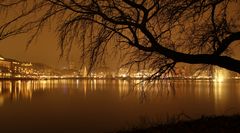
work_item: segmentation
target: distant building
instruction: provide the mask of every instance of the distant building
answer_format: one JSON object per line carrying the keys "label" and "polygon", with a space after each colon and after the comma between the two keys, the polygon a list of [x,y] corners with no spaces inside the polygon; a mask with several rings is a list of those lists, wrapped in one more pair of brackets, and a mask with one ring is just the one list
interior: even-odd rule
{"label": "distant building", "polygon": [[11,67],[11,62],[8,60],[0,56],[0,67],[4,67],[10,69]]}
{"label": "distant building", "polygon": [[115,74],[111,68],[104,66],[96,68],[95,68],[91,74],[92,77],[103,78],[110,78],[115,77]]}
{"label": "distant building", "polygon": [[118,77],[124,77],[122,78],[129,77],[130,73],[129,75],[129,70],[130,69],[126,68],[123,67],[119,69],[118,73]]}
{"label": "distant building", "polygon": [[86,66],[82,67],[79,71],[79,76],[82,77],[87,77],[88,76],[88,72]]}
{"label": "distant building", "polygon": [[4,57],[0,55],[0,78],[37,78],[40,76],[45,76],[60,75],[60,72],[55,69],[52,68],[46,65],[39,63],[24,62],[11,59],[5,58]]}
{"label": "distant building", "polygon": [[0,57],[0,77],[2,78],[7,77],[11,77],[11,61],[8,60],[1,56]]}

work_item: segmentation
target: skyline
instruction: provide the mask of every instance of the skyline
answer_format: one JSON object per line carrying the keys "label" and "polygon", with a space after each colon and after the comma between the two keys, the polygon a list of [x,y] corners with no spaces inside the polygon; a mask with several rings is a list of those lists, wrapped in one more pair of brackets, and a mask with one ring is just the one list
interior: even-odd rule
{"label": "skyline", "polygon": [[[165,10],[159,10],[159,13],[163,13],[162,16],[155,16],[150,19],[143,18],[148,23],[146,27],[151,33],[153,37],[163,34],[163,39],[154,38],[153,41],[144,30],[133,32],[130,27],[121,31],[121,23],[116,27],[117,31],[113,30],[110,32],[97,23],[92,25],[94,29],[91,30],[91,25],[84,25],[89,20],[69,21],[79,15],[77,9],[71,10],[66,9],[59,13],[46,10],[42,14],[39,12],[31,12],[27,13],[12,23],[4,25],[5,21],[9,21],[16,16],[21,15],[21,13],[14,10],[8,10],[5,18],[1,20],[3,33],[0,45],[0,54],[6,57],[24,61],[43,63],[55,67],[60,68],[67,65],[68,60],[77,64],[84,63],[81,65],[98,64],[105,63],[105,58],[111,58],[106,61],[107,66],[114,68],[119,65],[114,54],[107,54],[115,52],[113,49],[124,49],[123,54],[129,53],[131,58],[125,57],[129,64],[136,62],[141,62],[136,66],[145,66],[146,63],[148,68],[160,68],[158,63],[150,64],[160,61],[164,68],[164,62],[160,60],[166,60],[165,63],[169,63],[173,66],[179,62],[183,62],[191,64],[210,64],[238,71],[238,66],[234,67],[221,62],[227,62],[223,56],[229,56],[233,62],[240,58],[238,43],[238,38],[231,40],[231,37],[240,34],[234,30],[238,30],[238,9],[235,3],[230,3],[222,10],[221,5],[227,3],[221,2],[214,6],[216,6],[229,16],[225,17],[217,9],[214,14],[209,14],[207,10],[203,10],[202,15],[196,22],[190,18],[194,18],[194,9],[192,14],[188,14],[188,10],[192,11],[191,5],[183,14],[190,15],[189,19],[180,22],[186,27],[176,23],[176,28],[165,29],[167,25],[172,21],[167,18],[172,15],[168,13],[175,10],[174,6],[168,9],[170,11],[165,13]],[[42,5],[45,10],[51,7],[57,10],[69,5],[75,7],[73,3],[63,2],[65,5],[58,6],[46,1],[42,3],[27,1],[27,6],[38,5],[37,7],[46,2],[46,5]],[[27,40],[33,36],[36,30],[35,26],[39,28],[41,32],[36,32],[36,37],[30,44],[26,51]],[[61,51],[60,46],[67,54],[71,48],[72,50],[67,61],[65,57],[60,58]],[[217,31],[217,26],[221,29],[231,30],[229,31],[223,30],[225,34],[210,34]],[[110,21],[104,26],[109,26],[114,28],[115,22]],[[18,1],[15,8],[20,11],[22,2]],[[221,42],[218,47],[213,40],[217,38]],[[166,19],[166,21],[159,21],[160,25],[156,24],[155,19]],[[218,20],[225,20],[229,25],[223,25]],[[44,18],[48,16],[48,13],[53,13],[53,16],[46,20]],[[214,28],[204,28],[200,25],[210,25]],[[70,18],[60,17],[66,12]],[[136,38],[142,47],[134,44]],[[132,22],[138,22],[135,17],[131,17]],[[151,8],[152,12],[158,12],[157,8]],[[118,41],[117,33],[123,33]],[[104,14],[110,17],[118,14],[108,14]],[[228,47],[232,47],[233,51],[228,52]],[[218,59],[213,58],[215,54],[219,55]],[[139,8],[133,6],[132,12]],[[201,43],[203,37],[209,38]],[[201,50],[197,49],[199,44],[205,44],[200,46]],[[105,25],[104,21],[95,20]],[[187,54],[191,59],[184,59]],[[210,16],[216,20],[209,21]],[[132,6],[127,2],[120,3]],[[93,14],[101,18],[101,14]],[[151,25],[155,25],[155,29],[151,29]],[[175,36],[171,36],[171,32],[176,33]],[[148,9],[148,5],[143,5],[144,8]],[[205,59],[204,54],[207,54],[209,57]],[[198,7],[198,2],[192,5]],[[128,19],[123,18],[122,19],[128,23]],[[229,41],[226,48],[224,43]],[[170,4],[168,3],[160,2],[159,4]],[[37,11],[43,9],[33,8]],[[69,22],[70,28],[65,24]],[[153,47],[158,44],[161,47]],[[120,7],[123,11],[127,9]],[[4,1],[3,5],[9,2]],[[130,12],[124,14],[128,16]],[[222,52],[222,48],[227,50]],[[182,20],[176,15],[177,19]],[[102,4],[97,2],[93,4]],[[151,46],[151,52],[148,51]],[[18,27],[21,32],[17,31]],[[73,12],[73,16],[69,15]],[[137,25],[136,29],[140,28]],[[196,29],[196,26],[201,29]],[[179,29],[184,30],[179,32]],[[228,54],[233,52],[233,55]],[[203,32],[198,33],[199,30]],[[136,35],[131,36],[132,33]],[[111,10],[114,12],[114,8]],[[189,25],[191,22],[193,25]],[[185,4],[180,2],[180,4]]]}
{"label": "skyline", "polygon": [[4,133],[42,133],[63,132],[72,133],[81,132],[85,133],[118,132],[173,132],[240,132],[240,115],[240,1],[226,0],[137,0],[0,0],[0,47],[0,131]]}
{"label": "skyline", "polygon": [[[91,34],[87,33],[85,34],[84,30],[82,32],[81,29],[88,29],[84,25],[80,26],[78,30],[75,31],[74,28],[69,29],[74,32],[65,32],[60,30],[65,27],[59,28],[59,27],[65,20],[67,23],[68,19],[67,18],[59,19],[52,18],[48,22],[44,23],[44,26],[38,25],[41,29],[34,40],[30,44],[26,50],[28,40],[32,35],[30,34],[34,33],[34,28],[30,32],[31,27],[30,23],[27,23],[29,20],[30,22],[39,18],[41,14],[35,13],[37,14],[31,13],[26,16],[21,18],[23,19],[18,20],[12,24],[10,24],[8,28],[3,28],[3,30],[10,31],[16,27],[21,26],[25,28],[24,24],[26,20],[26,22],[30,29],[26,33],[6,38],[0,41],[0,55],[6,57],[15,59],[23,61],[27,61],[39,63],[43,63],[53,67],[60,68],[69,65],[68,61],[73,62],[78,65],[82,64],[82,60],[86,60],[83,65],[88,65],[90,61],[91,63],[96,64],[103,62],[105,64],[105,57],[110,58],[109,54],[104,54],[110,52],[115,48],[119,46],[113,46],[118,44],[118,42],[126,42],[123,37],[121,41],[115,39],[114,37],[110,39],[101,34],[105,32],[108,34],[107,31],[102,32],[100,27],[93,29],[92,34],[92,38],[97,42],[98,38],[96,37],[104,38],[105,41],[101,42],[101,46],[98,46],[98,44],[90,41],[89,37]],[[207,42],[212,43],[210,39],[203,44],[207,45],[201,49],[206,49],[198,54],[199,50],[192,49],[187,47],[189,46],[188,41],[186,41],[183,43],[180,41],[173,42],[177,39],[170,35],[166,32],[162,31],[161,26],[155,29],[159,32],[156,32],[150,28],[151,26],[147,28],[152,32],[153,36],[157,36],[163,32],[168,39],[164,40],[158,40],[158,43],[164,47],[162,48],[168,48],[168,45],[172,45],[171,42],[177,47],[175,52],[181,52],[184,54],[188,53],[187,50],[191,51],[192,55],[199,54],[199,55],[207,53],[211,55],[216,48],[212,47],[209,48]],[[127,52],[132,53],[131,58],[126,57],[126,60],[129,60],[129,64],[133,59],[136,63],[139,60],[144,59],[145,61],[141,61],[143,66],[147,62],[150,64],[156,60],[163,60],[163,57],[167,57],[168,63],[173,60],[181,62],[187,61],[189,60],[182,60],[181,58],[177,59],[172,58],[170,52],[164,53],[160,53],[164,56],[160,56],[158,57],[162,59],[155,58],[155,54],[151,58],[147,58],[149,53],[143,50],[145,54],[140,53],[143,52],[136,47],[135,52],[131,52],[132,48],[128,47],[130,50]],[[237,27],[239,23],[237,20],[238,16],[233,17],[233,15],[237,14],[239,10],[234,3],[230,3],[229,8],[223,9],[229,15],[226,19],[224,16],[219,15],[216,10],[216,19],[213,23],[213,26],[218,24],[218,17],[230,22],[228,28],[233,31],[238,30],[238,28],[233,29],[235,23]],[[240,57],[240,53],[237,51],[240,51],[240,47],[238,47],[239,40],[231,40],[231,45],[228,46],[233,50],[229,52],[234,53],[230,57],[238,60]],[[144,35],[144,38],[141,38],[141,34],[137,32],[137,38],[140,43],[143,47],[149,48],[150,44],[148,37]],[[118,68],[119,62],[115,60],[119,58],[112,54],[111,55],[111,59],[107,59],[107,66],[111,66],[113,68]],[[190,38],[190,45],[195,45],[191,44],[194,40],[211,34],[211,31],[207,31],[210,29],[201,29],[207,32],[206,33],[202,32],[199,37],[197,33],[195,37],[188,38],[189,41]],[[186,26],[189,26],[186,23],[192,22],[194,26],[195,25],[202,24],[202,21],[206,21],[206,25],[208,23],[208,19],[205,17],[210,17],[207,12],[206,14],[203,13],[204,17],[196,23],[191,21],[191,19],[185,22]],[[9,10],[9,14],[6,14],[6,16],[1,22],[3,23],[12,17],[16,15],[20,15],[13,10]],[[65,53],[64,57],[60,58],[61,51],[60,47],[61,39],[65,39],[60,37],[65,34],[67,39],[63,41],[62,48],[64,49]],[[212,58],[207,58],[207,59],[202,62],[192,63],[195,64],[201,64],[199,63],[216,65],[213,60],[209,62],[206,60],[210,60]],[[88,46],[87,45],[87,50],[82,41],[77,40],[81,38],[82,33],[84,37]],[[120,31],[129,36],[134,43],[135,39],[131,38],[131,35],[128,29],[125,31]],[[227,39],[229,35],[227,31],[223,38],[220,36],[216,38],[223,39]],[[66,56],[69,48],[73,48],[69,55],[67,61]],[[162,19],[167,19],[167,15],[168,16],[172,14],[166,14],[159,18]],[[92,60],[90,59],[91,54],[94,55],[100,55]],[[96,51],[101,51],[105,46],[106,48],[101,57],[101,52],[97,53]],[[186,31],[182,34],[191,34],[190,31],[188,33],[188,29],[182,29]],[[176,31],[173,33],[179,32],[178,30],[173,28],[168,31]],[[28,3],[31,8],[31,4],[36,4],[37,5],[41,3],[31,3],[29,0]],[[107,41],[109,45],[107,47],[103,42]],[[237,22],[231,22],[234,20],[231,20],[232,16]],[[21,9],[21,4],[15,7]],[[230,54],[226,52],[227,54],[219,54],[224,56]],[[160,51],[165,51],[163,50],[159,50],[155,49],[155,52]],[[181,34],[177,34],[175,35],[180,37]],[[174,53],[174,49],[169,49]],[[222,59],[218,60],[221,64]],[[154,22],[154,19],[148,23]],[[149,68],[155,65],[149,65]],[[64,3],[67,5],[72,3]],[[61,6],[57,7],[57,8],[61,9]],[[136,20],[133,16],[132,20]],[[161,25],[165,25],[164,21]],[[178,25],[181,29],[181,24]],[[125,45],[122,46],[124,50]],[[88,54],[81,54],[85,52]],[[160,2],[159,4],[165,4]],[[56,16],[60,15],[56,13]],[[126,15],[130,15],[127,12]],[[81,24],[79,20],[78,24]],[[184,36],[186,40],[187,36]],[[95,47],[98,50],[94,50]],[[185,62],[191,64],[191,62]],[[42,22],[38,21],[35,23],[38,24],[37,22]],[[71,37],[73,34],[74,38]],[[46,10],[48,7],[46,5]],[[135,57],[138,53],[139,55]],[[221,27],[220,22],[219,25]],[[111,40],[108,42],[107,40]],[[103,58],[104,60],[100,60]],[[51,6],[51,4],[48,5]],[[124,3],[127,4],[129,3]],[[37,10],[39,9],[34,9]],[[123,10],[125,9],[120,9]],[[151,9],[154,10],[156,9]],[[96,31],[96,36],[95,34]],[[180,56],[175,56],[178,57]],[[192,60],[195,61],[197,60]],[[229,66],[224,66],[227,67]]]}

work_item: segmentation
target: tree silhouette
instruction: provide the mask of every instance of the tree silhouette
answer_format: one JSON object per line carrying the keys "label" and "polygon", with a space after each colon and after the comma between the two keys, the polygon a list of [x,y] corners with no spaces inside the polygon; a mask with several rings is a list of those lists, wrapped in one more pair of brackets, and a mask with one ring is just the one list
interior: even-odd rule
{"label": "tree silhouette", "polygon": [[[239,59],[233,58],[231,49],[235,47],[239,47],[240,33],[240,12],[239,7],[240,3],[235,0],[34,0],[1,0],[0,5],[2,14],[11,14],[6,17],[0,28],[0,35],[1,39],[14,35],[22,33],[31,33],[29,43],[38,36],[46,25],[52,25],[57,31],[62,52],[70,52],[72,45],[77,44],[81,52],[82,58],[89,58],[91,67],[100,62],[104,59],[106,54],[114,49],[128,54],[129,65],[135,64],[156,70],[155,77],[173,69],[177,63],[202,64],[215,65],[240,73],[240,63]],[[8,12],[14,9],[19,10],[15,15]]]}

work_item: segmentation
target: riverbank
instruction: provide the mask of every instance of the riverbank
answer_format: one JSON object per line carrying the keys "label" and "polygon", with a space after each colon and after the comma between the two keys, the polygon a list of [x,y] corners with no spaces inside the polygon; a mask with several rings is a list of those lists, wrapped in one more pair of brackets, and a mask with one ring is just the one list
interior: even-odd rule
{"label": "riverbank", "polygon": [[240,132],[240,115],[233,115],[231,116],[211,116],[205,117],[205,116],[198,119],[192,120],[182,121],[178,121],[165,124],[159,124],[153,125],[147,128],[141,128],[141,127],[129,129],[127,130],[119,131],[116,133],[173,133],[177,132],[192,133],[213,133],[217,132],[220,133],[233,133]]}

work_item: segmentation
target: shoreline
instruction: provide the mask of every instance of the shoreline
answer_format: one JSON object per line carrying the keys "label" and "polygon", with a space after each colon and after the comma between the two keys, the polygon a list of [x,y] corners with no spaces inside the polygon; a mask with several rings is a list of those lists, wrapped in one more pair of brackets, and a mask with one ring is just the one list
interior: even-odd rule
{"label": "shoreline", "polygon": [[224,132],[230,133],[228,132],[233,133],[240,132],[240,114],[237,114],[233,115],[229,115],[231,116],[226,115],[214,116],[203,116],[197,119],[189,120],[184,120],[174,121],[169,123],[153,124],[149,127],[143,128],[145,127],[137,127],[131,128],[124,130],[117,131],[117,133],[173,133],[177,132],[194,133],[210,133],[217,132],[226,133]]}
{"label": "shoreline", "polygon": [[[118,77],[100,77],[102,78],[96,77],[43,77],[45,78],[39,77],[0,77],[0,80],[55,80],[68,79],[72,79],[89,80],[93,80],[91,79],[96,80],[146,80],[146,81],[150,79],[144,78],[136,78],[132,77],[128,78]],[[215,81],[214,79],[210,78],[184,78],[172,77],[168,77],[170,78],[165,78],[155,79],[156,81],[159,80],[159,81],[166,80],[170,80],[175,81],[173,80],[179,81],[183,80],[188,81]],[[240,76],[239,78],[231,78],[225,79],[226,81],[229,80],[240,80]]]}

